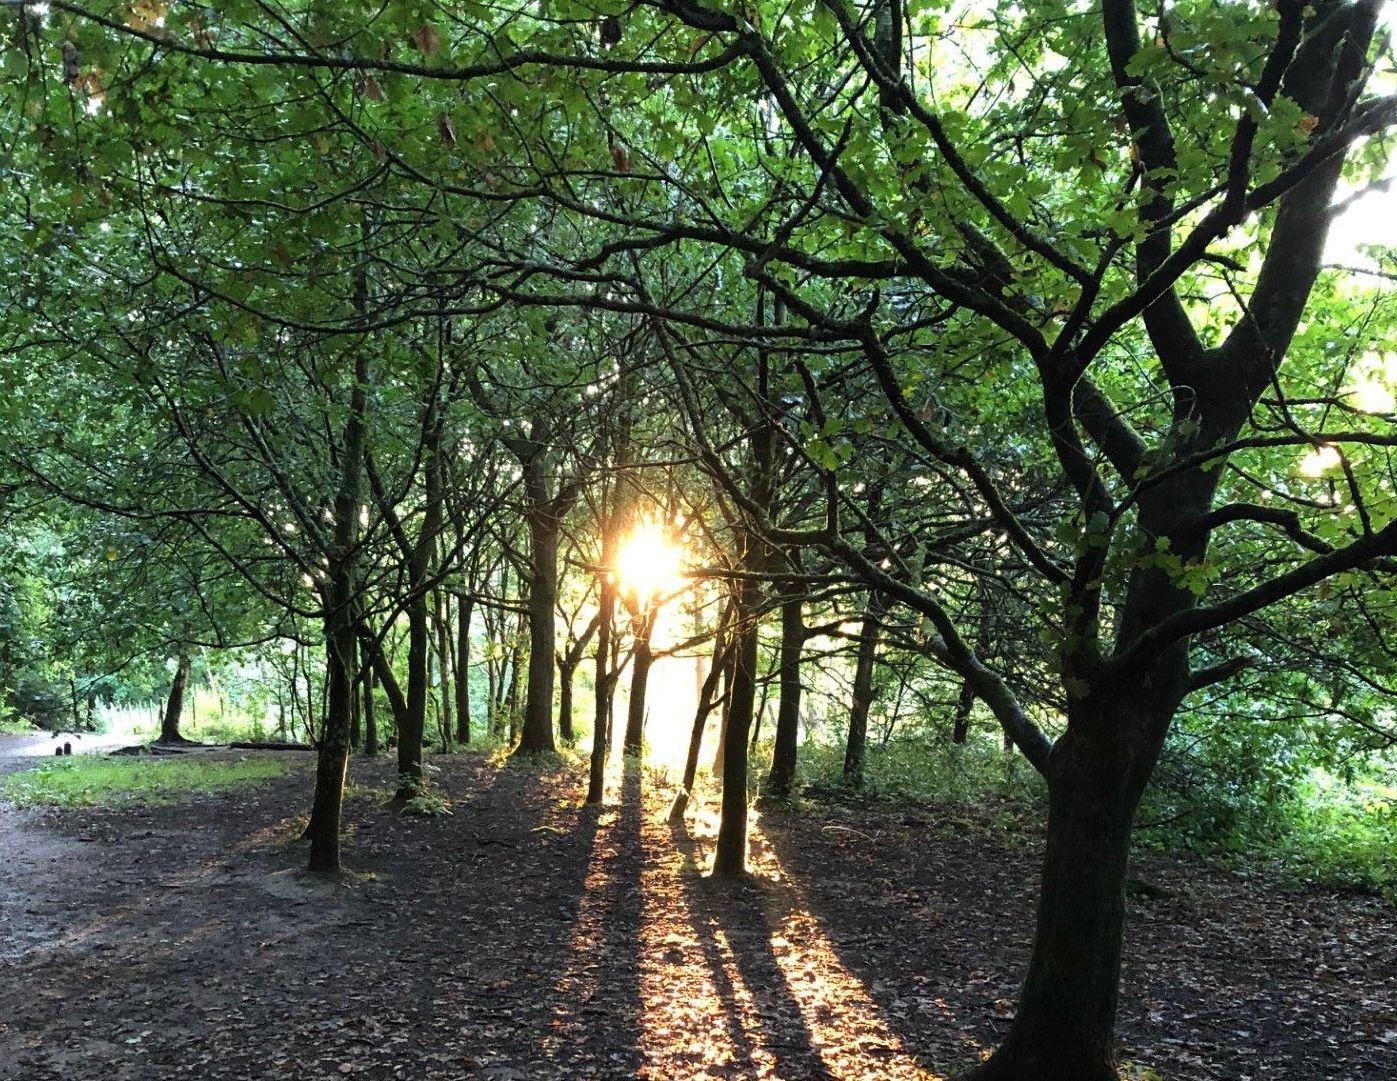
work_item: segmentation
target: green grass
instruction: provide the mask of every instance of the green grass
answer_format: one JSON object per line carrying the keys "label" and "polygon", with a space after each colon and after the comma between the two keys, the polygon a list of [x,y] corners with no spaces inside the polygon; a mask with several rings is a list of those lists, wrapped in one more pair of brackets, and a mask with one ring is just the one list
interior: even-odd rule
{"label": "green grass", "polygon": [[250,785],[288,773],[291,764],[277,760],[249,759],[234,761],[203,761],[179,759],[116,759],[82,756],[52,762],[0,779],[0,798],[22,806],[82,807],[111,805],[132,802],[171,804],[183,797]]}

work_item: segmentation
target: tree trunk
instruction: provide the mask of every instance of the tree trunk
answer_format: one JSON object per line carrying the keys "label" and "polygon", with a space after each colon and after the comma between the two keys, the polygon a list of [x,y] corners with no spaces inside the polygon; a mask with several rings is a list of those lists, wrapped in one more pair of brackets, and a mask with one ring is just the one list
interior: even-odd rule
{"label": "tree trunk", "polygon": [[524,716],[520,740],[515,753],[525,754],[554,751],[553,701],[556,639],[555,614],[557,583],[557,524],[549,511],[539,508],[529,515],[531,576],[528,601],[529,640],[530,646]]}
{"label": "tree trunk", "polygon": [[[498,735],[502,709],[500,685],[501,681],[501,673],[498,661],[487,654],[486,663],[487,698],[487,739]],[[487,642],[494,640],[489,623],[487,609]]]}
{"label": "tree trunk", "polygon": [[474,601],[472,597],[457,596],[457,629],[455,671],[455,683],[457,742],[462,745],[469,745],[471,740],[470,711],[470,633]]}
{"label": "tree trunk", "polygon": [[560,739],[566,744],[570,745],[576,740],[573,722],[573,682],[576,665],[567,658],[558,658],[559,697],[558,728]]}
{"label": "tree trunk", "polygon": [[561,737],[569,746],[576,741],[573,719],[574,688],[573,683],[577,669],[585,656],[586,648],[597,628],[600,615],[594,616],[582,633],[569,643],[557,657],[558,673],[560,682],[559,731]]}
{"label": "tree trunk", "polygon": [[1130,767],[1111,756],[1089,753],[1070,729],[1055,746],[1050,764],[1048,829],[1035,943],[1016,1018],[1006,1038],[990,1060],[970,1072],[962,1081],[1116,1081],[1114,1034],[1124,920],[1124,894],[1132,821],[1142,784],[1126,780]]}
{"label": "tree trunk", "polygon": [[725,626],[728,617],[726,610],[720,620],[709,671],[701,686],[685,764],[682,785],[684,792],[691,792],[695,783],[703,735],[714,706],[717,688],[728,662],[727,655],[730,648],[725,638]]}
{"label": "tree trunk", "polygon": [[310,646],[304,646],[306,655],[302,665],[305,675],[306,693],[304,707],[304,717],[306,728],[306,741],[313,744],[318,743],[318,723],[316,713],[316,689],[312,673],[310,653]]}
{"label": "tree trunk", "polygon": [[438,675],[439,717],[443,753],[447,751],[454,734],[452,685],[451,672],[453,651],[450,640],[450,597],[439,590],[433,593],[434,602],[433,607],[437,636],[436,666]]}
{"label": "tree trunk", "polygon": [[880,595],[875,595],[870,601],[860,632],[843,774],[845,782],[854,788],[861,788],[864,782],[864,767],[866,754],[868,717],[873,697],[872,683],[882,618],[888,609],[888,601]]}
{"label": "tree trunk", "polygon": [[648,678],[654,660],[651,642],[656,621],[654,612],[646,611],[637,620],[632,660],[633,668],[629,694],[627,722],[623,745],[623,754],[641,754],[643,750]]}
{"label": "tree trunk", "polygon": [[[327,703],[318,750],[315,788],[310,820],[306,833],[310,841],[309,870],[316,872],[334,872],[340,869],[339,838],[344,786],[349,754],[349,733],[354,691],[353,674],[354,628],[348,609],[352,594],[352,582],[332,581],[330,609],[325,618]],[[335,572],[337,578],[349,579],[348,567]]]}
{"label": "tree trunk", "polygon": [[[802,600],[797,596],[783,602],[781,608],[782,634],[778,664],[779,678],[779,702],[772,762],[766,785],[767,795],[776,800],[789,799],[795,782],[797,762],[801,695],[800,668],[805,632],[802,616]],[[791,582],[790,589],[798,589],[797,585]]]}
{"label": "tree trunk", "polygon": [[523,661],[526,615],[521,615],[515,626],[508,661],[503,671],[508,677],[506,682],[502,673],[502,687],[504,695],[500,724],[506,727],[506,742],[512,746],[517,738],[520,717],[519,709],[521,674],[524,670]]}
{"label": "tree trunk", "polygon": [[972,685],[967,681],[961,687],[953,720],[952,742],[956,744],[964,744],[968,739],[969,723],[972,709],[975,699],[975,694]]}
{"label": "tree trunk", "polygon": [[363,742],[362,699],[360,692],[362,686],[363,674],[369,670],[369,664],[358,665],[356,657],[356,666],[358,670],[353,673],[354,692],[351,698],[351,725],[349,739],[351,753],[357,753],[362,749]]}
{"label": "tree trunk", "polygon": [[723,666],[722,677],[723,691],[717,738],[711,771],[714,779],[722,779],[725,759],[729,715],[732,703],[733,683],[740,640],[735,633]]}
{"label": "tree trunk", "polygon": [[407,713],[407,703],[392,667],[391,663],[381,644],[363,624],[357,624],[356,631],[358,641],[367,666],[371,666],[375,677],[383,690],[389,704],[396,728],[401,728]]}
{"label": "tree trunk", "polygon": [[729,696],[723,758],[723,777],[720,822],[712,874],[721,877],[735,877],[746,872],[748,804],[747,797],[748,736],[752,722],[755,701],[759,643],[758,588],[753,581],[744,581],[738,587],[735,660]]}
{"label": "tree trunk", "polygon": [[[355,570],[367,415],[368,351],[362,348],[356,354],[341,460],[341,473],[334,499],[334,542],[328,557],[328,583],[321,596],[325,634],[327,703],[317,754],[316,780],[310,819],[306,832],[310,841],[309,869],[314,872],[337,872],[340,868],[340,824],[349,750],[349,736],[354,690],[353,682],[357,630]],[[361,272],[356,285],[361,311],[366,302],[367,276]]]}
{"label": "tree trunk", "polygon": [[[586,800],[587,804],[600,804],[604,798],[605,776],[611,735],[612,689],[614,678],[610,665],[612,628],[615,602],[615,585],[603,574],[599,591],[597,642],[595,660],[595,709],[589,770],[589,780]],[[604,544],[604,553],[610,549]]]}
{"label": "tree trunk", "polygon": [[191,658],[185,653],[178,654],[176,670],[162,719],[159,743],[176,743],[185,742],[180,732],[180,723],[186,689],[191,669]]}
{"label": "tree trunk", "polygon": [[362,713],[364,724],[364,754],[368,757],[375,757],[379,752],[379,743],[374,700],[374,670],[372,664],[363,664],[362,669]]}
{"label": "tree trunk", "polygon": [[423,772],[422,768],[427,700],[429,692],[427,666],[430,643],[426,594],[417,593],[407,607],[408,633],[407,684],[406,709],[399,721],[397,749],[398,784],[396,798],[402,800],[411,799],[421,791]]}
{"label": "tree trunk", "polygon": [[672,803],[668,815],[668,821],[673,824],[681,824],[695,783],[703,735],[714,706],[715,693],[719,683],[729,649],[725,636],[725,630],[730,610],[725,608],[715,636],[715,647],[707,675],[703,679],[698,690],[698,702],[692,727],[681,786]]}
{"label": "tree trunk", "polygon": [[301,649],[299,642],[293,642],[290,673],[288,681],[289,703],[288,709],[290,733],[293,738],[296,734],[297,716],[299,706],[299,676]]}

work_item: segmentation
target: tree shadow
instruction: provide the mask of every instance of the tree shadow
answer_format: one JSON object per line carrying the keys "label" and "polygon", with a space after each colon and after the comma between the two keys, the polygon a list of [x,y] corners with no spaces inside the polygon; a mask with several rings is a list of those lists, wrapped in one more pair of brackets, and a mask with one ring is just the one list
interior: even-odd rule
{"label": "tree shadow", "polygon": [[877,824],[862,829],[830,821],[819,811],[774,810],[764,815],[760,843],[790,889],[794,905],[819,927],[837,964],[867,989],[868,998],[900,1041],[953,1075],[978,1062],[997,1045],[1010,1024],[1023,974],[1025,928],[1031,928],[1037,852],[1030,846],[989,854],[983,838],[949,832],[944,823],[913,809],[897,815],[898,825],[914,827],[903,844],[880,848]]}
{"label": "tree shadow", "polygon": [[608,1074],[635,1073],[641,1065],[640,1039],[643,1010],[639,948],[644,918],[641,895],[643,787],[640,763],[630,756],[624,759],[619,803],[584,807],[579,830],[591,837],[591,852],[579,881],[580,893],[567,938],[565,958],[552,990],[550,1030],[541,1041],[544,1060],[568,1068],[583,1062],[604,1065]]}
{"label": "tree shadow", "polygon": [[836,1076],[825,1062],[826,1046],[809,1025],[805,1009],[782,968],[774,945],[781,941],[782,900],[758,877],[727,881],[703,876],[699,871],[703,854],[700,846],[679,823],[669,825],[673,845],[686,862],[680,874],[691,931],[706,964],[735,1060],[745,1076],[756,1076],[774,1060],[778,1076],[795,1081],[835,1081]]}

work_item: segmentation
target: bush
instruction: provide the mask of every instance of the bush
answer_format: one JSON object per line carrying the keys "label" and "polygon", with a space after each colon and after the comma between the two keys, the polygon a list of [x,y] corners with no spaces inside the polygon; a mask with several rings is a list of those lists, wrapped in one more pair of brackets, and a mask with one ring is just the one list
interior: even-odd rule
{"label": "bush", "polygon": [[1289,877],[1333,888],[1383,893],[1390,896],[1397,894],[1397,788],[1373,782],[1344,783],[1319,773],[1304,784],[1291,828],[1272,848],[1272,854]]}
{"label": "bush", "polygon": [[[1003,751],[998,739],[973,738],[961,746],[935,737],[894,740],[885,745],[869,744],[866,754],[862,795],[876,799],[974,806],[996,801],[1027,810],[1042,807],[1046,794],[1040,777],[1021,754]],[[803,781],[832,789],[846,787],[843,775],[844,747],[840,744],[808,741],[800,749],[800,775]]]}
{"label": "bush", "polygon": [[1397,887],[1397,788],[1394,767],[1379,754],[1345,762],[1345,776],[1337,776],[1304,754],[1306,748],[1288,731],[1259,722],[1218,733],[1176,732],[1140,809],[1138,842],[1166,851],[1184,851],[1272,865],[1296,882],[1332,888],[1392,894]]}
{"label": "bush", "polygon": [[1293,827],[1300,787],[1308,768],[1295,752],[1294,739],[1280,727],[1263,724],[1221,726],[1199,732],[1179,725],[1171,733],[1137,818],[1143,840],[1161,847],[1204,853],[1235,853],[1261,849],[1275,842]]}

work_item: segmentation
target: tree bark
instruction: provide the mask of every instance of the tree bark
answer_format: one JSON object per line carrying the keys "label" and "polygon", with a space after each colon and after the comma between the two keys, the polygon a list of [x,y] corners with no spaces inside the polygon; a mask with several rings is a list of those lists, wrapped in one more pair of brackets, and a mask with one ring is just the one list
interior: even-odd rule
{"label": "tree bark", "polygon": [[399,722],[397,748],[398,787],[395,797],[401,800],[411,799],[420,792],[423,777],[422,764],[428,691],[427,668],[429,637],[427,602],[425,594],[417,593],[407,606],[408,639],[406,710]]}
{"label": "tree bark", "polygon": [[180,723],[183,710],[183,704],[191,668],[191,658],[182,651],[178,656],[176,670],[162,718],[159,742],[166,743],[176,743],[185,742],[180,732]]}
{"label": "tree bark", "polygon": [[353,588],[349,565],[332,570],[329,610],[325,616],[327,706],[318,747],[316,779],[310,822],[306,831],[311,845],[309,869],[316,872],[334,872],[340,869],[339,837],[344,785],[349,754],[349,732],[354,693],[353,678],[354,626],[349,611]]}
{"label": "tree bark", "polygon": [[729,714],[731,709],[733,684],[737,652],[740,642],[735,633],[728,654],[723,665],[722,678],[723,689],[717,737],[711,771],[714,778],[720,780],[723,775],[726,748]]}
{"label": "tree bark", "polygon": [[952,741],[956,744],[964,744],[968,737],[970,716],[975,699],[975,694],[972,686],[968,681],[963,683],[958,696],[956,709],[953,719]]}
{"label": "tree bark", "polygon": [[576,665],[564,657],[558,660],[559,699],[558,722],[559,736],[564,743],[570,745],[576,740],[573,722],[573,682]]}
{"label": "tree bark", "polygon": [[1089,744],[1070,728],[1055,746],[1050,763],[1048,829],[1034,947],[1015,1021],[1001,1046],[987,1062],[970,1072],[963,1081],[1115,1081],[1114,1038],[1125,909],[1124,900],[1132,822],[1143,786],[1137,766]]}
{"label": "tree bark", "polygon": [[[782,634],[778,664],[779,682],[779,702],[772,762],[766,784],[766,794],[773,799],[782,800],[789,799],[795,782],[798,748],[801,695],[800,667],[805,635],[805,627],[802,616],[803,601],[799,596],[790,596],[781,605]],[[789,583],[790,590],[799,589],[797,584]]]}
{"label": "tree bark", "polygon": [[632,656],[632,676],[629,694],[627,722],[623,745],[623,754],[642,754],[644,743],[644,733],[649,675],[654,660],[651,642],[656,621],[656,613],[646,610],[636,618],[636,631]]}
{"label": "tree bark", "polygon": [[374,699],[374,670],[372,664],[363,664],[361,669],[362,675],[362,713],[364,724],[364,754],[368,757],[375,757],[379,752],[379,742]]}
{"label": "tree bark", "polygon": [[[310,819],[306,832],[310,842],[309,869],[314,872],[337,872],[340,868],[340,824],[349,750],[349,736],[353,707],[356,636],[356,556],[366,432],[369,374],[367,349],[360,349],[355,354],[354,373],[340,459],[341,472],[333,506],[334,525],[333,549],[328,555],[327,582],[321,594],[325,635],[327,702],[317,756],[316,780]],[[362,271],[357,283],[361,310],[366,302],[367,278]]]}
{"label": "tree bark", "polygon": [[528,596],[529,654],[524,716],[517,752],[524,754],[555,751],[556,747],[553,718],[554,674],[555,670],[558,525],[548,508],[535,507],[529,515],[531,577]]}
{"label": "tree bark", "polygon": [[[492,738],[498,735],[502,708],[501,693],[502,672],[500,659],[487,652],[485,663],[486,670],[487,696],[486,737]],[[497,623],[492,627],[492,614],[488,607],[485,611],[486,642],[499,641],[496,632],[501,624]]]}
{"label": "tree bark", "polygon": [[594,616],[582,633],[559,654],[557,659],[560,690],[559,697],[559,733],[564,742],[570,745],[576,741],[573,719],[574,688],[573,683],[576,672],[584,657],[587,646],[597,629],[600,616]]}
{"label": "tree bark", "polygon": [[303,648],[305,655],[302,666],[305,674],[306,691],[304,705],[304,718],[307,742],[317,743],[316,690],[311,670],[310,647],[307,643]]}
{"label": "tree bark", "polygon": [[714,706],[718,686],[728,665],[728,656],[731,648],[727,635],[727,626],[731,610],[726,606],[720,618],[714,641],[714,649],[708,672],[701,686],[687,754],[682,783],[684,792],[691,792],[695,783],[703,735]]}
{"label": "tree bark", "polygon": [[[612,689],[615,677],[610,668],[612,628],[616,596],[615,586],[605,574],[601,579],[598,607],[597,641],[595,658],[594,719],[586,803],[598,804],[604,799],[605,777],[611,735]],[[610,550],[604,544],[604,552]]]}
{"label": "tree bark", "polygon": [[388,657],[384,651],[381,642],[360,622],[356,627],[356,634],[366,665],[370,666],[388,701],[396,728],[400,728],[407,713],[407,703]]}
{"label": "tree bark", "polygon": [[864,781],[864,768],[866,756],[868,718],[873,698],[873,678],[882,619],[889,607],[889,598],[876,593],[870,600],[860,632],[859,642],[843,773],[845,783],[855,788],[862,788]]}
{"label": "tree bark", "polygon": [[508,679],[505,693],[501,724],[507,726],[507,742],[512,745],[518,736],[519,712],[519,698],[524,634],[522,627],[516,626],[514,642],[510,652],[507,667]]}
{"label": "tree bark", "polygon": [[356,649],[355,671],[353,673],[354,692],[351,698],[351,723],[349,741],[351,754],[359,752],[363,745],[362,690],[363,674],[369,670],[369,665],[359,663]]}
{"label": "tree bark", "polygon": [[407,666],[408,683],[405,714],[400,721],[397,746],[398,768],[398,799],[412,799],[423,787],[423,762],[427,707],[430,691],[428,667],[431,648],[429,601],[427,583],[431,573],[437,536],[442,524],[442,509],[441,421],[435,398],[430,397],[424,402],[422,418],[425,454],[424,479],[424,512],[420,530],[407,561],[408,577],[412,593],[407,608],[409,644]]}
{"label": "tree bark", "polygon": [[454,735],[452,682],[451,673],[453,652],[450,639],[450,597],[441,590],[433,590],[433,611],[436,628],[436,665],[438,680],[439,725],[443,752],[447,752]]}
{"label": "tree bark", "polygon": [[464,746],[471,743],[470,690],[470,635],[474,601],[473,597],[461,595],[457,599],[457,626],[455,672],[455,685],[457,742]]}
{"label": "tree bark", "polygon": [[759,635],[759,587],[752,580],[744,580],[738,587],[735,657],[726,718],[723,753],[723,773],[720,823],[712,873],[719,877],[736,877],[746,872],[748,807],[747,803],[748,741],[756,695]]}

